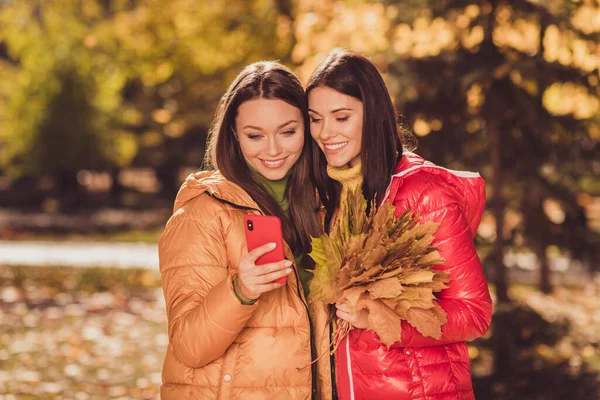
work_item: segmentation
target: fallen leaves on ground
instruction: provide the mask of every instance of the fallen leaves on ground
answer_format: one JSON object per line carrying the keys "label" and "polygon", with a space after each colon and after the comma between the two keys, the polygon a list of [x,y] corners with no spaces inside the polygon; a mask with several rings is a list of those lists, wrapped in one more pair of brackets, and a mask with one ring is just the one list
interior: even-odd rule
{"label": "fallen leaves on ground", "polygon": [[168,340],[165,309],[158,273],[154,271],[62,268],[30,268],[0,267],[0,393],[13,395],[20,399],[75,399],[79,400],[112,398],[129,399],[158,399],[162,364]]}

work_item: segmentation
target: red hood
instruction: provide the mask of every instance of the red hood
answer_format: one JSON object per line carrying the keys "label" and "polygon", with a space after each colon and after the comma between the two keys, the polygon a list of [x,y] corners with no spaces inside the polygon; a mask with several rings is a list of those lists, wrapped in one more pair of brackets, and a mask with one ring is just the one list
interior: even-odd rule
{"label": "red hood", "polygon": [[398,189],[405,178],[414,174],[426,171],[430,173],[442,176],[449,183],[457,188],[463,193],[462,202],[463,200],[462,208],[474,236],[478,227],[485,207],[486,197],[485,183],[479,174],[475,172],[450,170],[436,165],[433,163],[425,160],[415,153],[405,152],[395,169],[390,186],[388,189],[388,196],[391,188]]}

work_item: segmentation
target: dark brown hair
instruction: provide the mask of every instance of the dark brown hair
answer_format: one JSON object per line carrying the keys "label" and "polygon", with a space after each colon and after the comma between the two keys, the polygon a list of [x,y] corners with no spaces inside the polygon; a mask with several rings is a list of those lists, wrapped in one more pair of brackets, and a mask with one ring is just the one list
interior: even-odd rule
{"label": "dark brown hair", "polygon": [[[285,240],[296,254],[310,251],[310,235],[318,236],[321,230],[318,215],[318,205],[314,190],[315,184],[312,172],[312,148],[316,146],[310,137],[307,99],[301,83],[295,75],[284,66],[276,62],[258,62],[244,68],[221,99],[207,143],[206,167],[219,170],[224,177],[240,186],[251,196],[265,214],[278,216],[281,220]],[[240,104],[258,98],[282,100],[301,110],[304,122],[304,145],[301,155],[292,168],[286,192],[289,205],[290,218],[288,219],[280,206],[261,184],[253,176],[244,158],[238,141],[235,136],[235,120]]]}
{"label": "dark brown hair", "polygon": [[[361,101],[363,105],[363,127],[361,149],[361,155],[363,182],[362,189],[363,194],[368,201],[378,204],[382,201],[394,170],[403,152],[403,136],[410,134],[402,129],[398,123],[398,116],[384,81],[376,66],[366,58],[360,55],[340,49],[335,49],[328,56],[315,70],[309,80],[306,90],[307,95],[315,88],[325,86]],[[327,208],[326,227],[333,213],[338,206],[341,186],[326,175],[326,158],[317,146],[313,146],[313,156],[315,163],[315,177],[321,200]]]}

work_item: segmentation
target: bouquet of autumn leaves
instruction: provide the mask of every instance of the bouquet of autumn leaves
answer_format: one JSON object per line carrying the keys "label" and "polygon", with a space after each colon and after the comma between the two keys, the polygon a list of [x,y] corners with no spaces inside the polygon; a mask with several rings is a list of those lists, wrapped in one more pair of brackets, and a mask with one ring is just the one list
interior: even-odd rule
{"label": "bouquet of autumn leaves", "polygon": [[[431,243],[440,224],[430,221],[420,224],[410,210],[395,218],[395,207],[387,201],[377,209],[367,214],[367,203],[359,186],[347,196],[346,202],[331,233],[312,239],[312,250],[309,255],[316,263],[313,277],[310,283],[310,296],[313,301],[321,301],[329,304],[346,303],[354,313],[364,309],[368,310],[368,329],[377,333],[381,341],[389,347],[401,339],[401,320],[405,320],[425,336],[441,338],[441,326],[447,322],[446,312],[437,304],[435,294],[445,288],[449,278],[445,272],[432,269],[436,265],[445,263]],[[352,328],[348,321],[338,320],[331,348],[333,353]]]}

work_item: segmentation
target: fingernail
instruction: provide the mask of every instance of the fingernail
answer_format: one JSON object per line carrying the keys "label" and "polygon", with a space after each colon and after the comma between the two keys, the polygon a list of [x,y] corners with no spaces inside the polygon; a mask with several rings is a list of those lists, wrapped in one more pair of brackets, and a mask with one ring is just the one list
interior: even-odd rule
{"label": "fingernail", "polygon": [[289,274],[290,273],[292,272],[292,269],[290,268],[288,268],[284,271]]}
{"label": "fingernail", "polygon": [[284,264],[286,267],[290,267],[292,264],[292,262],[288,260],[287,261],[286,260]]}
{"label": "fingernail", "polygon": [[275,242],[271,242],[270,244],[269,242],[269,248],[272,249],[276,248],[276,244]]}

